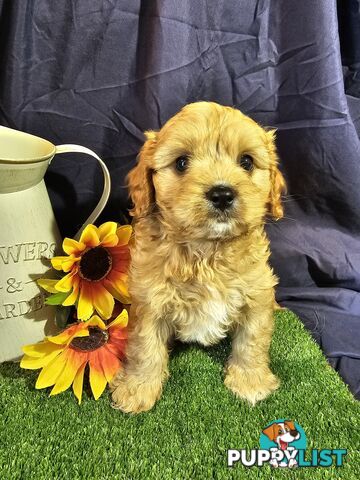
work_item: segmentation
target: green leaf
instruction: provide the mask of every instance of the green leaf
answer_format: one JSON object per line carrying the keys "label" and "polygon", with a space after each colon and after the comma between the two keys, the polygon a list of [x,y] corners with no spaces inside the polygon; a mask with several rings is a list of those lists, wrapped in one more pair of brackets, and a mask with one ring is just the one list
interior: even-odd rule
{"label": "green leaf", "polygon": [[53,294],[46,298],[45,303],[47,305],[61,305],[71,292],[58,292],[60,293]]}

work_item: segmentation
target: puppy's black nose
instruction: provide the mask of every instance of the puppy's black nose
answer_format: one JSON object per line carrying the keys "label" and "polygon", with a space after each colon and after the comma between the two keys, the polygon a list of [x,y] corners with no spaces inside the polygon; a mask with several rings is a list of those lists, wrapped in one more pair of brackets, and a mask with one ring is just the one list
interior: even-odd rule
{"label": "puppy's black nose", "polygon": [[223,211],[231,207],[235,197],[235,193],[230,187],[222,186],[217,186],[210,189],[206,194],[207,199],[211,201],[214,207],[222,211]]}

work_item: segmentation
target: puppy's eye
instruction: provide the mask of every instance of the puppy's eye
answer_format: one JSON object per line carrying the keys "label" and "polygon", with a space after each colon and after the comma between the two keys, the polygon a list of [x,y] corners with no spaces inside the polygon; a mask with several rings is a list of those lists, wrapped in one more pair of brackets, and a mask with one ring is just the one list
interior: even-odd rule
{"label": "puppy's eye", "polygon": [[239,160],[239,163],[242,168],[247,171],[251,171],[253,168],[254,167],[253,163],[253,159],[250,155],[244,154],[246,155],[242,155]]}
{"label": "puppy's eye", "polygon": [[189,161],[189,159],[188,157],[184,155],[185,156],[178,157],[175,164],[175,167],[178,172],[183,172],[187,169]]}

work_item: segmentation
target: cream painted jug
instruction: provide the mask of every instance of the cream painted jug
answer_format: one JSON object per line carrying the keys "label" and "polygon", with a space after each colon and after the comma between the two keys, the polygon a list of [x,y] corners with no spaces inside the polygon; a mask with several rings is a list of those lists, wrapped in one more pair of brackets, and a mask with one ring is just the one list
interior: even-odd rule
{"label": "cream painted jug", "polygon": [[0,126],[0,362],[19,359],[22,354],[21,347],[26,344],[38,342],[46,335],[56,332],[55,315],[55,307],[44,305],[44,295],[35,281],[51,268],[49,259],[56,254],[60,254],[62,242],[43,178],[50,163],[56,154],[73,152],[84,153],[96,158],[102,169],[104,177],[104,189],[100,200],[95,209],[78,232],[77,238],[88,223],[94,222],[103,209],[108,199],[110,191],[110,178],[108,170],[100,158],[91,150],[78,145],[64,145],[56,146],[44,139],[5,127]]}

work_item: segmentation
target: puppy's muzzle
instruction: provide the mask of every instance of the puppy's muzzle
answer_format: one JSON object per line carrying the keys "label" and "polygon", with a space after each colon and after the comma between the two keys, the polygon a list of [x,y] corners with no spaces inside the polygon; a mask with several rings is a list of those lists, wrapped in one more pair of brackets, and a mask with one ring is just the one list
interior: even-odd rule
{"label": "puppy's muzzle", "polygon": [[233,189],[229,187],[225,186],[215,186],[210,189],[206,194],[206,198],[210,201],[215,208],[219,210],[224,211],[230,208],[234,201],[235,197],[235,193]]}

